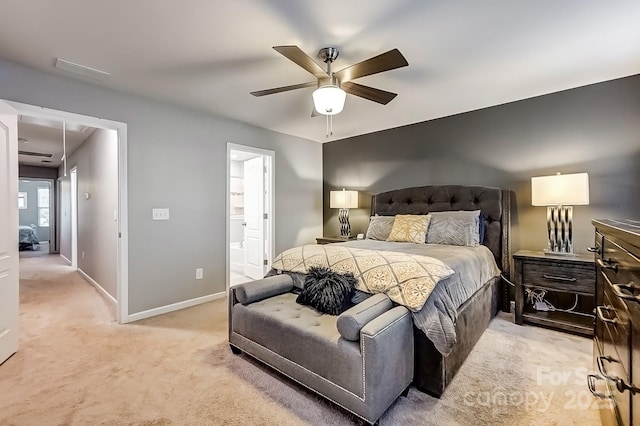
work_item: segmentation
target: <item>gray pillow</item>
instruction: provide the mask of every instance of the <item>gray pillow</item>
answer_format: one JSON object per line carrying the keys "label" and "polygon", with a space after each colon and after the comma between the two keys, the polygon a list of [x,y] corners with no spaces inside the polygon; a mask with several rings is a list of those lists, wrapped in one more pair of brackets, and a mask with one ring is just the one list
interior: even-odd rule
{"label": "gray pillow", "polygon": [[386,241],[390,234],[395,220],[395,216],[371,216],[369,226],[367,230],[366,239],[378,240],[382,241]]}
{"label": "gray pillow", "polygon": [[293,288],[293,282],[291,277],[285,274],[280,275],[276,275],[243,284],[236,287],[236,296],[239,302],[245,305],[281,294],[288,292]]}
{"label": "gray pillow", "polygon": [[360,337],[360,331],[366,324],[391,308],[393,304],[391,300],[385,295],[380,293],[372,296],[347,310],[338,316],[337,323],[337,328],[342,337],[351,341],[358,341]]}
{"label": "gray pillow", "polygon": [[476,247],[480,244],[479,230],[480,210],[473,211],[460,211],[430,212],[431,220],[426,237],[426,243],[435,244],[441,244]]}

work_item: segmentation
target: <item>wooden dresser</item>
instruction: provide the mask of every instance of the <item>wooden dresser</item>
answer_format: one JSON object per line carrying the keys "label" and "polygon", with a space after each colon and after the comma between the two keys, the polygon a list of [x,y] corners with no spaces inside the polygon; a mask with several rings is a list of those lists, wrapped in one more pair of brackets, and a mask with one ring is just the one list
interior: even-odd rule
{"label": "wooden dresser", "polygon": [[595,232],[595,246],[590,249],[595,252],[597,273],[596,280],[596,314],[594,336],[594,367],[595,373],[588,376],[588,385],[591,392],[603,401],[600,405],[601,420],[604,425],[627,425],[640,424],[640,221],[622,220],[594,220]]}

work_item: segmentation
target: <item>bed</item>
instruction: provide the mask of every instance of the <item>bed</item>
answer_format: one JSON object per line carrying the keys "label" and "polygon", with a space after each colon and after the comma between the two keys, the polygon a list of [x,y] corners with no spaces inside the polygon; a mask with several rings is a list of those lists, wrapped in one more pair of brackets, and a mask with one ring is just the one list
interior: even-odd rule
{"label": "bed", "polygon": [[[371,216],[420,215],[437,212],[480,211],[479,217],[483,224],[484,237],[480,246],[472,247],[437,244],[417,244],[410,242],[392,242],[367,239],[332,244],[331,247],[345,247],[348,251],[358,250],[426,256],[441,261],[454,270],[452,275],[439,281],[432,289],[423,305],[419,305],[413,310],[415,350],[414,387],[435,396],[440,397],[498,310],[508,299],[507,287],[502,284],[501,272],[508,276],[510,269],[510,192],[497,188],[474,186],[446,185],[414,187],[380,193],[372,197]],[[335,258],[335,265],[328,265],[331,269],[345,267],[344,257],[333,249],[320,255],[329,262]],[[288,274],[292,276],[298,287],[302,287],[305,275],[293,267]],[[291,249],[289,255],[282,254],[283,260],[299,258],[298,250],[305,252],[305,247]],[[322,250],[308,246],[311,252]],[[424,241],[424,233],[418,240]]]}
{"label": "bed", "polygon": [[36,250],[36,246],[40,243],[38,239],[33,228],[29,226],[24,226],[20,225],[19,228],[19,250],[24,250],[30,247],[32,250]]}
{"label": "bed", "polygon": [[[510,191],[497,188],[477,186],[443,185],[414,187],[385,192],[372,196],[371,215],[422,214],[439,211],[480,210],[485,219],[485,236],[482,244],[489,249],[502,273],[509,277],[511,248],[510,243],[510,211],[511,195]],[[508,288],[502,281],[499,275],[481,284],[480,288],[451,312],[456,338],[446,354],[441,353],[423,331],[414,326],[415,354],[414,385],[419,389],[437,397],[441,396],[488,325],[499,309],[508,310]],[[442,286],[438,286],[431,295],[425,307],[436,302],[434,298]]]}

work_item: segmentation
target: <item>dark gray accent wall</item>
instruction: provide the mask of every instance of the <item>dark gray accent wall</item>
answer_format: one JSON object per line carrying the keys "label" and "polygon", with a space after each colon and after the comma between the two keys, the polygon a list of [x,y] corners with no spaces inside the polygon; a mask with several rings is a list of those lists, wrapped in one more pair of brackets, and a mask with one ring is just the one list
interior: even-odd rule
{"label": "dark gray accent wall", "polygon": [[512,221],[513,249],[543,249],[546,241],[546,208],[531,206],[530,177],[560,173],[589,172],[591,205],[574,207],[575,243],[576,252],[584,252],[593,241],[593,228],[590,222],[593,218],[640,218],[640,75],[636,75],[425,122],[328,143],[323,145],[324,235],[336,235],[338,231],[337,212],[328,208],[329,190],[343,188],[361,190],[361,208],[351,211],[352,233],[366,232],[371,194],[404,187],[437,184],[456,184],[494,186],[512,189],[516,196]]}

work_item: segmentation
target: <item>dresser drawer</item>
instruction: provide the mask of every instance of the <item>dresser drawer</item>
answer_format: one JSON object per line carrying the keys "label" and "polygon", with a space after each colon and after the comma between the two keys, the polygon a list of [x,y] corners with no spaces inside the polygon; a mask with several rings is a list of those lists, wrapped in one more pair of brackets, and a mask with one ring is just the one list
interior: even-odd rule
{"label": "dresser drawer", "polygon": [[596,321],[603,323],[604,332],[601,337],[604,342],[604,347],[609,346],[610,349],[605,349],[605,354],[613,357],[619,362],[624,374],[622,378],[626,381],[630,380],[631,374],[631,356],[630,352],[631,336],[631,325],[628,312],[624,303],[618,297],[613,294],[610,285],[605,276],[604,297],[604,305],[597,307]]}
{"label": "dresser drawer", "polygon": [[606,394],[613,400],[615,409],[615,414],[617,418],[617,424],[626,426],[631,424],[631,406],[632,400],[630,391],[625,390],[621,391],[616,384],[617,379],[621,378],[627,382],[629,381],[624,377],[625,372],[623,371],[620,363],[616,362],[615,358],[606,354],[607,346],[605,343],[605,354],[601,355],[596,355],[595,360],[597,370],[606,383],[607,389]]}
{"label": "dresser drawer", "polygon": [[551,290],[568,292],[586,295],[593,296],[595,291],[595,282],[593,265],[589,264],[582,265],[565,262],[528,260],[522,263],[523,285],[528,286],[533,286]]}
{"label": "dresser drawer", "polygon": [[636,257],[609,239],[605,239],[602,259],[598,261],[598,269],[604,273],[611,284],[615,286],[614,292],[616,292],[621,299],[626,300],[630,303],[640,303],[640,260]]}

